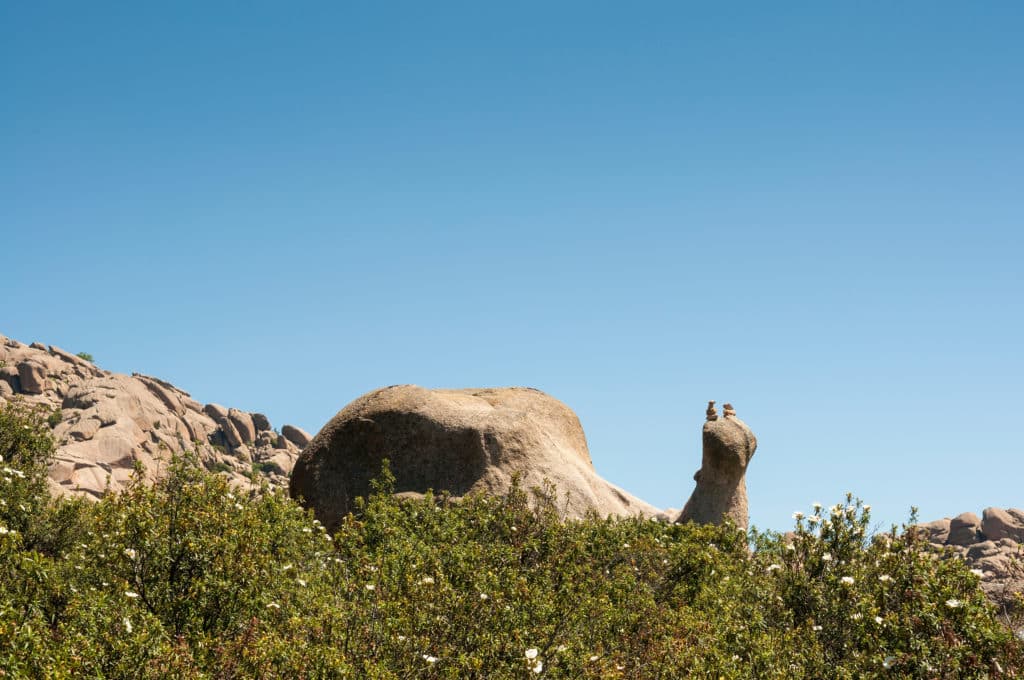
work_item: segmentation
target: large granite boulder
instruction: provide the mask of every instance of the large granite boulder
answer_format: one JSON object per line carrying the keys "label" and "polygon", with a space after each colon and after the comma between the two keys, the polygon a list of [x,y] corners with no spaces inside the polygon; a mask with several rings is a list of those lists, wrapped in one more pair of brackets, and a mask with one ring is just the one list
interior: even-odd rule
{"label": "large granite boulder", "polygon": [[577,416],[565,404],[538,390],[523,388],[432,390],[405,384],[376,390],[356,399],[331,419],[305,447],[292,472],[290,487],[291,496],[301,499],[327,527],[334,527],[353,507],[354,499],[371,493],[370,481],[381,473],[382,461],[387,457],[396,480],[395,492],[448,491],[456,497],[475,492],[507,493],[516,475],[525,489],[551,482],[557,491],[557,504],[566,517],[580,517],[593,510],[599,514],[656,516],[658,510],[600,478],[593,468],[584,433]]}
{"label": "large granite boulder", "polygon": [[723,416],[719,418],[713,401],[708,405],[706,422],[703,427],[703,445],[702,466],[695,474],[696,487],[677,519],[677,523],[694,522],[704,524],[720,524],[728,518],[738,527],[746,528],[748,524],[748,501],[745,482],[745,472],[757,446],[757,440],[750,428],[737,417],[731,404],[724,404]]}

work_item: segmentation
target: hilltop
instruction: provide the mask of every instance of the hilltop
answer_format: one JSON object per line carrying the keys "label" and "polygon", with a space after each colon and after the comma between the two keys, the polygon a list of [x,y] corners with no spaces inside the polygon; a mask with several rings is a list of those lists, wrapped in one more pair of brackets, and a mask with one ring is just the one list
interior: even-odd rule
{"label": "hilltop", "polygon": [[49,411],[48,420],[57,448],[48,476],[52,492],[98,498],[107,490],[123,489],[137,464],[143,465],[151,479],[167,462],[171,455],[192,451],[207,470],[222,473],[235,485],[247,484],[254,473],[267,479],[273,487],[285,486],[297,455],[311,437],[299,428],[288,424],[277,430],[265,415],[211,403],[201,404],[184,391],[161,379],[137,373],[126,375],[101,369],[85,354],[77,355],[55,346],[34,342],[30,346],[0,334],[0,403],[16,399],[43,407]]}

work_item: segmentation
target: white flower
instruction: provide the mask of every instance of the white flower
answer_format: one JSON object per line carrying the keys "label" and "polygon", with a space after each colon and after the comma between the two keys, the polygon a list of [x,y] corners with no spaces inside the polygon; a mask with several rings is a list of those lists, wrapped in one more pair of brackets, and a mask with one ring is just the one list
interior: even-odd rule
{"label": "white flower", "polygon": [[420,584],[427,585],[431,585],[435,583],[435,579],[431,576],[425,576],[427,577],[423,577],[420,581]]}
{"label": "white flower", "polygon": [[239,503],[235,503],[234,506],[236,509],[241,510],[243,509],[243,506]]}
{"label": "white flower", "polygon": [[305,587],[307,586],[307,582],[305,580],[301,579],[297,579],[297,582],[300,586]]}
{"label": "white flower", "polygon": [[845,576],[840,579],[843,584],[848,585],[853,585],[854,583],[854,578],[850,576]]}
{"label": "white flower", "polygon": [[271,602],[266,605],[267,608],[280,609],[280,605],[275,602]]}
{"label": "white flower", "polygon": [[530,648],[526,650],[524,654],[526,658],[531,660],[537,658],[539,651],[537,648]]}
{"label": "white flower", "polygon": [[406,640],[406,636],[402,635],[398,635],[397,638],[397,640],[401,642]]}
{"label": "white flower", "polygon": [[599,655],[593,655],[589,657],[589,661],[592,662],[596,661],[599,659]]}
{"label": "white flower", "polygon": [[127,591],[124,593],[126,597],[134,599],[139,597],[139,594],[135,592],[131,591]]}
{"label": "white flower", "polygon": [[125,548],[123,552],[129,558],[134,560],[136,557],[136,551],[133,549],[129,548]]}
{"label": "white flower", "polygon": [[821,521],[820,517],[816,515],[811,516],[807,518],[808,523],[813,525]]}
{"label": "white flower", "polygon": [[952,598],[945,601],[946,606],[950,608],[958,608],[963,604],[958,599]]}
{"label": "white flower", "polygon": [[630,544],[628,542],[624,542],[622,547],[627,549],[630,548]]}
{"label": "white flower", "polygon": [[539,658],[532,668],[533,673],[538,674],[542,672],[543,668],[543,663]]}
{"label": "white flower", "polygon": [[883,661],[883,668],[890,669],[894,664],[895,666],[896,657],[892,656],[887,656]]}
{"label": "white flower", "polygon": [[822,626],[820,625],[814,625],[813,627],[812,625],[812,630],[816,631],[820,631],[822,630]]}
{"label": "white flower", "polygon": [[556,652],[560,652],[558,653],[564,652],[568,649],[566,645],[562,644],[561,644],[556,647]]}
{"label": "white flower", "polygon": [[883,574],[878,577],[879,581],[886,582],[890,581],[891,580],[891,576],[887,574]]}
{"label": "white flower", "polygon": [[3,535],[8,534],[13,532],[5,527],[1,526],[0,527],[0,535]]}
{"label": "white flower", "polygon": [[984,571],[980,569],[973,568],[969,571],[973,574],[979,577],[979,578],[984,576]]}
{"label": "white flower", "polygon": [[483,601],[484,600],[486,600],[490,597],[485,593],[481,592],[480,594],[479,592],[479,599]]}
{"label": "white flower", "polygon": [[373,584],[366,584],[365,587],[366,590],[370,591],[374,591],[375,589],[375,585]]}
{"label": "white flower", "polygon": [[425,662],[429,664],[433,664],[437,662],[438,658],[430,655],[424,654],[423,653],[422,657]]}
{"label": "white flower", "polygon": [[858,612],[853,614],[852,613],[851,618],[854,620],[859,620],[862,618],[862,614]]}
{"label": "white flower", "polygon": [[823,507],[821,503],[816,501],[812,503],[812,507],[817,511],[819,510]]}
{"label": "white flower", "polygon": [[871,505],[867,504],[864,504],[862,507],[865,512],[870,512],[871,508]]}
{"label": "white flower", "polygon": [[882,624],[884,620],[883,617],[879,616],[874,616],[874,621],[878,624]]}
{"label": "white flower", "polygon": [[302,530],[303,533],[312,533],[312,529],[308,527],[304,527]]}
{"label": "white flower", "polygon": [[826,562],[830,562],[833,559],[830,553],[827,552],[822,555],[822,561]]}
{"label": "white flower", "polygon": [[285,565],[280,569],[283,571],[287,571],[293,568],[293,565],[290,563]]}
{"label": "white flower", "polygon": [[130,619],[128,617],[124,617],[126,618],[123,618],[123,623],[127,633],[132,633],[133,629]]}
{"label": "white flower", "polygon": [[797,511],[792,514],[792,518],[795,520],[800,520],[804,517],[804,513],[801,512],[801,511]]}

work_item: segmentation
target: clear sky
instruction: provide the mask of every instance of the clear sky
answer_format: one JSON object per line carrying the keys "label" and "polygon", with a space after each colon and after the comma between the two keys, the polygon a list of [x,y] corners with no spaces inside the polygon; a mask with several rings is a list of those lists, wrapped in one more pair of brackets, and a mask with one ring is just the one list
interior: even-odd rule
{"label": "clear sky", "polygon": [[788,528],[792,511],[854,492],[872,504],[879,522],[903,521],[914,504],[926,520],[994,506],[1024,508],[1024,339],[1024,5],[1018,2],[712,3],[664,2],[293,2],[57,3],[36,0],[0,4],[0,334],[92,353],[104,369],[159,375],[200,399],[266,413],[274,424],[294,423],[313,433],[350,400],[375,387],[399,383],[444,387],[527,385],[545,390],[575,408],[585,427],[598,473],[657,506],[681,507],[692,490],[706,400],[731,401],[761,441],[748,473],[752,521],[763,528]]}

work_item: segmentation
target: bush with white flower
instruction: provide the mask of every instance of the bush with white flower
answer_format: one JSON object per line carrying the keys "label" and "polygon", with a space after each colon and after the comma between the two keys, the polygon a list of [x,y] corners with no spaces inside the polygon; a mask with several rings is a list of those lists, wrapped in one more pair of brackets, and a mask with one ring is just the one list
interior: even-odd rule
{"label": "bush with white flower", "polygon": [[84,506],[47,497],[44,462],[52,447],[37,414],[16,405],[0,411],[1,466],[12,467],[1,488],[23,508],[0,516],[0,668],[11,677],[267,678],[271,677],[450,678],[718,678],[1015,677],[1024,673],[1024,643],[1001,625],[963,563],[932,553],[916,535],[895,529],[873,538],[868,535],[869,510],[855,500],[794,515],[796,530],[788,535],[714,527],[595,517],[563,522],[552,488],[528,492],[516,486],[505,496],[394,498],[393,478],[385,466],[372,494],[329,532],[295,502],[266,488],[234,489],[187,457],[174,459],[156,483],[145,483],[141,474],[125,491]]}

